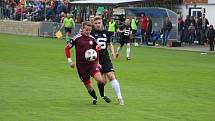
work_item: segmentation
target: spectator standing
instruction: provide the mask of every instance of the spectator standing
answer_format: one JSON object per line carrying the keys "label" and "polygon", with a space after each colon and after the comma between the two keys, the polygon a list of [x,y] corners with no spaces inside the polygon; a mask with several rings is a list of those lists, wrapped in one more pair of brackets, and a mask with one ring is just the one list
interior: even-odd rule
{"label": "spectator standing", "polygon": [[169,18],[170,17],[166,17],[164,21],[162,30],[163,32],[163,39],[162,44],[163,46],[167,46],[168,39],[170,32],[172,28],[172,23]]}
{"label": "spectator standing", "polygon": [[189,34],[188,27],[189,27],[191,23],[190,17],[191,16],[187,15],[185,20],[184,27],[184,35],[183,42],[186,42],[187,43],[189,39]]}
{"label": "spectator standing", "polygon": [[196,26],[196,22],[193,16],[190,16],[190,23],[193,23],[194,26]]}
{"label": "spectator standing", "polygon": [[141,28],[142,40],[144,44],[145,42],[146,35],[147,23],[147,18],[144,13],[142,14],[141,15]]}
{"label": "spectator standing", "polygon": [[209,41],[210,47],[210,51],[214,51],[214,43],[215,35],[215,31],[212,24],[211,26],[210,24],[209,29],[207,34],[207,38]]}
{"label": "spectator standing", "polygon": [[199,44],[203,42],[201,42],[202,34],[202,19],[199,17],[197,17],[196,24],[196,40]]}
{"label": "spectator standing", "polygon": [[137,31],[137,29],[139,22],[137,19],[136,15],[131,21],[131,32],[132,30],[131,42],[134,42],[136,33]]}
{"label": "spectator standing", "polygon": [[148,16],[147,18],[147,23],[146,36],[146,42],[149,43],[147,42],[151,41],[152,25],[152,21]]}
{"label": "spectator standing", "polygon": [[203,14],[202,17],[202,33],[203,35],[201,43],[202,42],[201,44],[207,43],[206,42],[207,28],[207,27],[209,24],[209,22],[207,18],[205,18],[205,14]]}
{"label": "spectator standing", "polygon": [[193,23],[191,22],[190,26],[188,27],[189,35],[189,39],[188,43],[191,44],[194,42],[195,38],[195,27]]}
{"label": "spectator standing", "polygon": [[181,16],[178,20],[178,25],[179,39],[178,40],[182,42],[183,40],[182,39],[184,27],[184,22]]}

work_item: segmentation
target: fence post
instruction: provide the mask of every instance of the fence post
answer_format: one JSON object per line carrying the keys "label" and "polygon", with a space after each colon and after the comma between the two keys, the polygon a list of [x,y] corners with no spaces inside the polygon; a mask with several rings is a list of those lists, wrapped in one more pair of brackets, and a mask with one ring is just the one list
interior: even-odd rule
{"label": "fence post", "polygon": [[43,4],[45,4],[44,7],[44,19],[45,17],[44,21],[46,22],[47,20],[46,16],[47,12],[46,6],[46,2]]}
{"label": "fence post", "polygon": [[3,7],[0,6],[0,19],[3,19]]}

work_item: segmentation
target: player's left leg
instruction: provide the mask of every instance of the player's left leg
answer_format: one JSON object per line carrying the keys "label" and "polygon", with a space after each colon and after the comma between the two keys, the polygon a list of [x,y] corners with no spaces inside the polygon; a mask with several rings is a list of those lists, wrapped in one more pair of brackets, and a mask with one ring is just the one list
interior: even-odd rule
{"label": "player's left leg", "polygon": [[130,50],[131,52],[130,47],[130,43],[131,42],[127,43],[126,55],[126,59],[129,60],[130,60]]}
{"label": "player's left leg", "polygon": [[119,56],[119,52],[120,52],[122,47],[124,46],[124,43],[121,39],[120,44],[121,45],[117,47],[116,54],[116,58],[120,57]]}
{"label": "player's left leg", "polygon": [[131,39],[131,43],[134,43],[135,41],[135,37],[137,30],[132,30]]}
{"label": "player's left leg", "polygon": [[[88,71],[87,72],[88,68],[90,68],[92,67],[87,64],[76,64],[77,70],[79,77],[82,81],[86,88],[90,96],[93,97],[93,104],[95,105],[97,102],[97,96],[95,90],[94,90],[90,79],[90,75]],[[87,68],[84,68],[85,67]]]}
{"label": "player's left leg", "polygon": [[66,37],[66,43],[68,44],[70,40],[71,34],[71,28],[69,28],[65,27]]}
{"label": "player's left leg", "polygon": [[68,44],[70,40],[71,33],[69,32],[67,32],[66,35],[66,43]]}
{"label": "player's left leg", "polygon": [[100,71],[96,72],[91,76],[97,81],[100,94],[103,99],[108,103],[112,102],[111,101],[109,97],[107,96],[105,96],[104,91],[105,82],[102,77],[100,72],[98,72]]}
{"label": "player's left leg", "polygon": [[90,80],[86,80],[88,81],[83,81],[84,84],[86,88],[87,89],[90,96],[93,97],[93,103],[95,106],[97,102],[97,98],[95,90],[93,88],[92,84]]}
{"label": "player's left leg", "polygon": [[114,91],[115,95],[116,95],[120,105],[124,105],[124,101],[122,97],[119,83],[115,76],[114,72],[112,71],[110,72],[109,72],[105,74],[108,79],[110,80],[110,83]]}

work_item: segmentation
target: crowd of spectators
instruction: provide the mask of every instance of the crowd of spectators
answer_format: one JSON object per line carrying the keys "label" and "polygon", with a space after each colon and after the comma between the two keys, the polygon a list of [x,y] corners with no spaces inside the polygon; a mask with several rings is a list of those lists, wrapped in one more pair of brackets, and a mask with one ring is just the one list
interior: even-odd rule
{"label": "crowd of spectators", "polygon": [[186,44],[199,44],[203,45],[207,43],[207,35],[209,24],[209,22],[207,18],[205,18],[205,14],[201,14],[203,15],[200,17],[195,17],[187,15],[185,20],[182,19],[182,17],[179,17],[178,21],[178,25],[179,39],[182,42]]}
{"label": "crowd of spectators", "polygon": [[62,1],[54,0],[27,0],[23,2],[25,3],[20,2],[20,0],[4,0],[2,4],[4,18],[9,19],[18,20],[22,20],[41,21],[50,21],[59,22],[60,20],[60,15],[62,12],[67,13],[69,10],[70,12],[70,7],[68,3],[68,0],[60,0]]}
{"label": "crowd of spectators", "polygon": [[[72,8],[75,7],[70,4],[69,5],[69,0],[2,0],[0,6],[2,10],[3,7],[3,15],[5,19],[20,20],[38,21],[42,21],[61,22],[61,18],[68,13],[73,14],[73,18],[76,22],[80,23],[85,20],[88,16],[89,15],[97,13],[96,10],[86,8],[81,11],[78,12],[77,8]],[[184,21],[182,17],[179,17],[178,22],[178,40],[186,44],[199,44],[203,45],[207,43],[208,43],[208,39],[207,35],[209,27],[209,22],[207,18],[205,18],[205,14],[200,15],[202,16],[196,17],[188,15],[187,15],[185,20]],[[151,40],[150,35],[152,33],[152,29],[148,29],[148,24],[149,18],[147,16],[144,20],[143,18],[145,17],[141,17],[139,25],[141,29],[142,38],[143,42],[147,42]],[[112,16],[113,11],[107,9],[101,14],[104,21],[104,26],[108,26],[108,23],[113,15]],[[121,26],[125,19],[123,15],[119,16],[115,16],[115,19],[117,26]],[[164,27],[160,29],[164,31]],[[78,13],[83,13],[79,15],[78,14]],[[149,32],[147,31],[150,30]],[[165,36],[164,32],[163,33]],[[166,45],[165,43],[164,46]]]}

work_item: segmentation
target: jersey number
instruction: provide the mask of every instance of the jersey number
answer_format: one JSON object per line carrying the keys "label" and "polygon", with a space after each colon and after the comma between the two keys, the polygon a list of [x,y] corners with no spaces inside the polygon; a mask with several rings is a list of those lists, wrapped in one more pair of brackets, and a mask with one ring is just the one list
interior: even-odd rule
{"label": "jersey number", "polygon": [[124,34],[125,36],[129,36],[130,32],[130,30],[125,30]]}
{"label": "jersey number", "polygon": [[106,44],[107,38],[97,38],[97,45],[98,43],[101,47],[101,49],[106,49]]}

